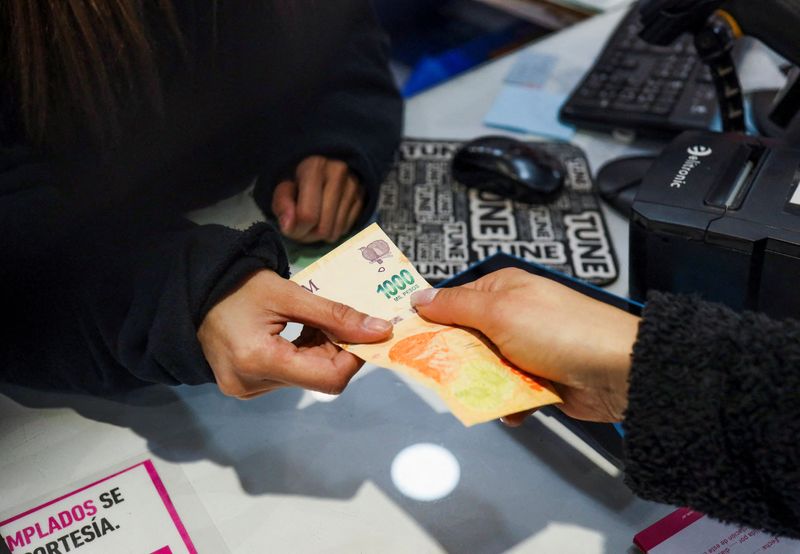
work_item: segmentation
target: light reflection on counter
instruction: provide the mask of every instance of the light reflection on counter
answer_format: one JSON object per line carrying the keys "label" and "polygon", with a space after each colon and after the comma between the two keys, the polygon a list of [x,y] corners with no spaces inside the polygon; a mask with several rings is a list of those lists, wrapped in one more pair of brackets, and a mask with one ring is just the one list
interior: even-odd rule
{"label": "light reflection on counter", "polygon": [[421,501],[432,501],[442,499],[451,493],[457,486],[460,480],[461,474],[460,464],[454,455],[447,449],[431,443],[418,443],[410,446],[400,451],[394,459],[391,466],[391,475],[392,481],[399,491],[409,498]]}

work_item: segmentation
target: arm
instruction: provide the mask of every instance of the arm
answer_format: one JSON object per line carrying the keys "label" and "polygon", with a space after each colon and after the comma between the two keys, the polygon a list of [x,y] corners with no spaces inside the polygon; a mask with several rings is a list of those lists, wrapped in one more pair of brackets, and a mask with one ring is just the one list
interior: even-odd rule
{"label": "arm", "polygon": [[[339,12],[338,17],[348,17],[349,40],[330,56],[330,72],[319,93],[313,108],[301,122],[295,136],[288,141],[296,145],[284,154],[287,178],[278,185],[276,176],[264,176],[257,184],[255,198],[265,213],[275,212],[279,216],[298,201],[297,187],[318,185],[320,197],[326,175],[310,171],[301,162],[316,157],[341,162],[358,184],[363,196],[360,200],[360,213],[356,211],[356,226],[361,226],[372,216],[376,208],[380,184],[391,162],[401,136],[403,104],[388,66],[388,39],[379,26],[370,2],[366,0],[354,0]],[[300,222],[303,229],[317,222],[313,213]],[[317,232],[311,238],[320,240]],[[286,199],[277,194],[278,189]]]}
{"label": "arm", "polygon": [[626,431],[626,481],[634,491],[647,499],[693,507],[718,518],[742,523],[789,536],[800,537],[800,389],[800,322],[775,321],[758,314],[739,315],[723,307],[686,297],[653,294],[642,320],[548,280],[517,270],[502,270],[460,288],[422,291],[412,298],[421,316],[438,322],[473,327],[484,333],[510,361],[525,371],[550,379],[564,402],[559,407],[571,417],[597,421],[617,421],[623,418]]}
{"label": "arm", "polygon": [[285,274],[288,269],[276,236],[265,226],[241,233],[220,227],[198,227],[175,221],[172,230],[159,226],[157,231],[122,215],[107,218],[84,212],[61,192],[52,169],[44,162],[30,161],[0,174],[0,234],[3,238],[2,291],[5,315],[14,323],[9,340],[3,341],[0,369],[3,380],[32,386],[101,391],[112,391],[152,382],[175,384],[213,382],[214,378],[195,337],[195,327],[208,309],[206,304],[219,297],[224,289],[258,268],[270,268]]}
{"label": "arm", "polygon": [[[178,219],[162,221],[118,210],[100,214],[68,200],[49,165],[32,160],[6,165],[0,173],[0,254],[3,259],[0,282],[4,314],[13,327],[0,346],[0,379],[36,387],[67,388],[96,392],[121,390],[148,383],[195,384],[217,381],[225,394],[246,398],[281,386],[298,385],[330,391],[342,388],[359,366],[355,358],[335,348],[317,329],[323,329],[346,340],[378,340],[386,335],[388,324],[382,331],[366,328],[367,320],[352,310],[316,301],[316,297],[278,276],[289,272],[276,232],[264,223],[242,233],[219,226],[197,226]],[[312,325],[295,344],[284,340],[278,334],[289,320]]]}
{"label": "arm", "polygon": [[687,297],[653,294],[649,299],[634,352],[626,423],[627,483],[641,497],[678,505],[687,505],[723,520],[736,521],[784,535],[800,536],[800,395],[800,323],[792,320],[776,321],[755,313],[737,314],[726,308]]}

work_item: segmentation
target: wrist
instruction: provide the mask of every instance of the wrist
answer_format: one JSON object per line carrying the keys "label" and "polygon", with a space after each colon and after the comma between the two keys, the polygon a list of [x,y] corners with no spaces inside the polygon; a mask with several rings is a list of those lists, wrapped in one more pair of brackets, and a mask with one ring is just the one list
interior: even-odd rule
{"label": "wrist", "polygon": [[614,421],[622,420],[627,409],[628,403],[629,381],[632,364],[632,357],[633,349],[638,333],[640,318],[627,314],[623,316],[615,327],[615,335],[613,351],[606,375],[608,376],[607,391],[609,398],[609,410]]}

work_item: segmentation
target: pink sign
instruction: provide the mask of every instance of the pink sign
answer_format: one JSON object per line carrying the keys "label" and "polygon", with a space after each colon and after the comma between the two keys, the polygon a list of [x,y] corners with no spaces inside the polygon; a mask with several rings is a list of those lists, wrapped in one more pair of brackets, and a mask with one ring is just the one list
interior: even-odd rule
{"label": "pink sign", "polygon": [[10,554],[44,554],[55,551],[69,551],[82,546],[81,553],[118,551],[122,546],[141,545],[142,551],[154,554],[197,554],[196,549],[152,461],[146,460],[44,503],[0,522],[0,534]]}

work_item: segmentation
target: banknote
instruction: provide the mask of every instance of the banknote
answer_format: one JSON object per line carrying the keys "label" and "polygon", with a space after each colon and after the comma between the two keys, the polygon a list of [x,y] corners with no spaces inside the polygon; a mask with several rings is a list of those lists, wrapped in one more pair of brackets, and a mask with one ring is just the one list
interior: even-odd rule
{"label": "banknote", "polygon": [[561,401],[549,383],[522,372],[500,356],[489,342],[479,333],[471,330],[428,322],[418,315],[409,302],[412,293],[430,287],[406,256],[391,241],[377,224],[373,224],[293,277],[292,280],[310,292],[347,305],[375,317],[394,322],[393,338],[378,344],[339,344],[343,348],[366,361],[382,367],[398,371],[435,390],[455,416],[467,426],[492,420],[507,415]]}

